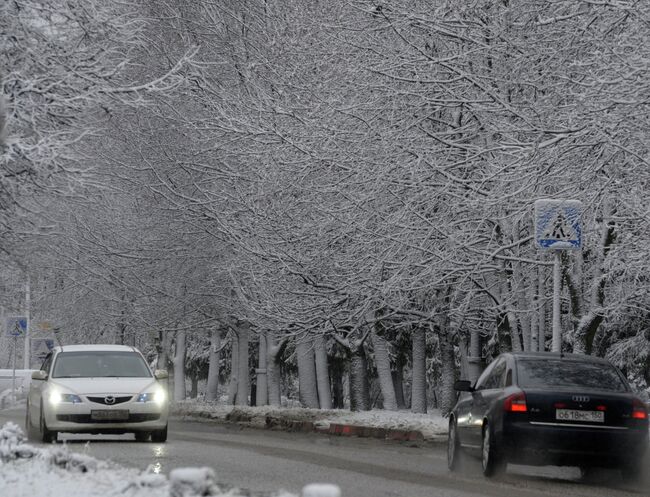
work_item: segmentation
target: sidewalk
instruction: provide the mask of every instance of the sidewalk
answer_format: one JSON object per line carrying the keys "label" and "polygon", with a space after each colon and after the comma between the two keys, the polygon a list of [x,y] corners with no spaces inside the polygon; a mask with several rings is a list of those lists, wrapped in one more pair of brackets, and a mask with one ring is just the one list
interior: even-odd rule
{"label": "sidewalk", "polygon": [[415,414],[408,411],[392,411],[376,410],[364,412],[352,412],[348,410],[327,410],[300,408],[281,408],[266,406],[253,407],[213,404],[192,400],[174,403],[170,413],[175,416],[235,423],[262,429],[274,429],[288,431],[315,432],[333,435],[366,437],[411,442],[445,443],[447,438],[448,419],[442,417],[438,410],[433,410],[427,414]]}

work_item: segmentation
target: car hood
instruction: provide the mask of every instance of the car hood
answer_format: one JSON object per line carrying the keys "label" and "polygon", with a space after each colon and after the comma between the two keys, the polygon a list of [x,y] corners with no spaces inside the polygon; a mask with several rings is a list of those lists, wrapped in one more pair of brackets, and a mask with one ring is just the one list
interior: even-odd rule
{"label": "car hood", "polygon": [[109,378],[52,378],[50,384],[61,388],[72,393],[84,395],[95,394],[137,394],[158,383],[154,378],[119,378],[111,377]]}

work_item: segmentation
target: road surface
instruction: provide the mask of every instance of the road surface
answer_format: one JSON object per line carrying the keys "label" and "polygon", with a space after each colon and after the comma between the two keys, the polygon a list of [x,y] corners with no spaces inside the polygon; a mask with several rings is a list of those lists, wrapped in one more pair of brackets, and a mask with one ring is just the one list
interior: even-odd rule
{"label": "road surface", "polygon": [[[306,483],[329,482],[341,485],[343,497],[457,497],[484,496],[551,497],[564,496],[615,497],[650,496],[650,485],[629,485],[614,471],[602,471],[597,480],[589,484],[580,481],[577,468],[536,468],[510,465],[507,474],[498,480],[487,480],[481,476],[479,462],[469,462],[462,474],[452,474],[447,471],[445,447],[441,445],[415,447],[381,440],[261,430],[208,422],[171,420],[167,444],[136,443],[131,435],[113,436],[66,435],[62,437],[73,450],[101,459],[109,459],[125,466],[145,469],[150,466],[157,472],[168,473],[172,468],[190,466],[208,466],[214,468],[220,482],[257,492],[285,489],[297,494]],[[22,426],[24,411],[14,410],[0,411],[0,425],[12,420]]]}

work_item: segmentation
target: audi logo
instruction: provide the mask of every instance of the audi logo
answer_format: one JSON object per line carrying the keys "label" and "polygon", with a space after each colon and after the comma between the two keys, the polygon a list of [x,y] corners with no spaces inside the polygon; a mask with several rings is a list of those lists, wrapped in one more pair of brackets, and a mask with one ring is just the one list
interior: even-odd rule
{"label": "audi logo", "polygon": [[585,403],[590,401],[590,397],[586,396],[572,396],[572,400],[579,403]]}
{"label": "audi logo", "polygon": [[111,405],[115,403],[115,397],[113,396],[106,396],[104,400],[106,405]]}

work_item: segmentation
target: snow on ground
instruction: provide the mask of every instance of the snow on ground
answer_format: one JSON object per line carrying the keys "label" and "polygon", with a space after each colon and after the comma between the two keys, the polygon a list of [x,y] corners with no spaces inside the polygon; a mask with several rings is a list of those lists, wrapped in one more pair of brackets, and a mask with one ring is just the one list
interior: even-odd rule
{"label": "snow on ground", "polygon": [[420,431],[423,435],[425,439],[434,439],[442,436],[446,437],[448,429],[448,418],[444,418],[436,408],[425,414],[418,414],[407,411],[397,411],[375,410],[364,412],[354,412],[346,411],[336,419],[326,420],[331,422],[362,426],[392,429],[398,429],[410,431]]}
{"label": "snow on ground", "polygon": [[[220,485],[213,470],[209,468],[179,468],[172,471],[168,477],[149,470],[143,472],[69,451],[65,445],[55,445],[45,448],[40,448],[27,444],[22,430],[16,424],[9,422],[0,429],[0,487],[2,497],[64,497],[70,495],[77,495],[85,497],[103,497],[111,495],[130,497],[188,497],[201,496],[224,497],[247,497],[245,493]],[[297,497],[287,493],[267,494],[277,497]]]}
{"label": "snow on ground", "polygon": [[14,393],[12,389],[8,389],[0,392],[0,409],[9,409],[24,406],[27,404],[25,398],[19,398],[22,394],[19,392]]}
{"label": "snow on ground", "polygon": [[395,411],[375,410],[364,412],[352,412],[348,410],[326,410],[302,408],[291,408],[264,406],[253,407],[225,405],[220,403],[214,404],[194,400],[175,402],[172,412],[177,415],[192,416],[228,421],[238,421],[261,427],[265,426],[266,416],[270,416],[298,421],[312,421],[317,427],[326,428],[332,423],[379,428],[392,429],[422,432],[425,439],[436,439],[447,436],[448,419],[442,417],[439,410],[435,409],[426,414],[416,414],[409,411]]}

